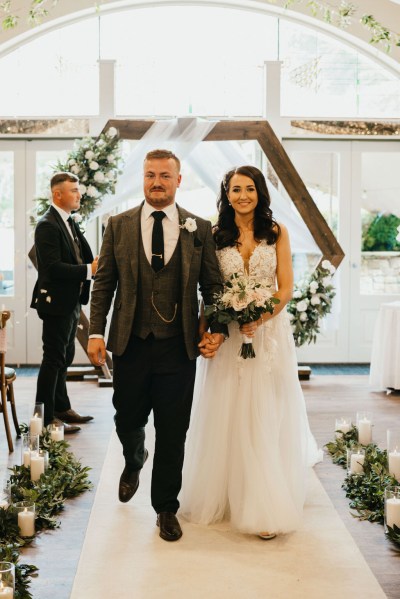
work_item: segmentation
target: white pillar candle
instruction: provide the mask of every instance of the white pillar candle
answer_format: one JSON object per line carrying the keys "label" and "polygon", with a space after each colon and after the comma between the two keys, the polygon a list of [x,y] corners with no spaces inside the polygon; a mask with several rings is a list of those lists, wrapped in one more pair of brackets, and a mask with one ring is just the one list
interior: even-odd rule
{"label": "white pillar candle", "polygon": [[54,441],[62,441],[64,438],[63,431],[63,427],[57,427],[57,426],[51,429],[51,439]]}
{"label": "white pillar candle", "polygon": [[25,507],[24,510],[18,513],[18,525],[20,529],[21,535],[23,537],[29,537],[35,535],[35,515],[33,511],[28,511],[28,508]]}
{"label": "white pillar candle", "polygon": [[361,453],[354,454],[354,452],[351,456],[350,468],[350,472],[353,474],[361,474],[364,472],[363,468],[363,464],[365,459],[365,455]]}
{"label": "white pillar candle", "polygon": [[42,432],[43,425],[42,420],[36,413],[30,420],[30,434],[33,435],[38,434],[39,436]]}
{"label": "white pillar candle", "polygon": [[368,445],[372,440],[372,424],[370,420],[365,418],[359,420],[357,424],[358,432],[358,440],[360,444],[364,445]]}
{"label": "white pillar candle", "polygon": [[389,452],[388,461],[388,465],[390,474],[395,477],[397,481],[400,481],[400,453],[396,448],[393,452]]}
{"label": "white pillar candle", "polygon": [[400,528],[400,499],[395,497],[386,500],[386,524],[392,528],[394,524]]}
{"label": "white pillar candle", "polygon": [[349,432],[351,427],[351,423],[345,419],[341,418],[343,419],[337,419],[336,421],[336,425],[335,430],[339,432],[336,433],[337,438],[339,435],[340,437],[340,432],[343,433],[344,434]]}
{"label": "white pillar candle", "polygon": [[30,450],[24,450],[23,455],[23,464],[25,467],[29,467],[30,465]]}
{"label": "white pillar candle", "polygon": [[31,461],[30,465],[31,471],[31,481],[35,481],[39,480],[41,474],[43,474],[45,470],[44,465],[44,458],[35,453],[31,453]]}
{"label": "white pillar candle", "polygon": [[0,599],[13,599],[14,597],[14,593],[12,588],[10,587],[6,587],[2,584],[4,583],[2,581],[0,584]]}

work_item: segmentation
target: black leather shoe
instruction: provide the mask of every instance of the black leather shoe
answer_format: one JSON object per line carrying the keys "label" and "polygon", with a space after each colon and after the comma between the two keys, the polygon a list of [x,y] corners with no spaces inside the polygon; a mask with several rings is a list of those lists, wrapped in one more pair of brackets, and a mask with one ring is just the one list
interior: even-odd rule
{"label": "black leather shoe", "polygon": [[75,425],[70,425],[62,421],[58,418],[54,418],[52,422],[49,424],[54,424],[58,426],[63,426],[64,428],[64,434],[73,434],[78,432],[82,429],[79,426]]}
{"label": "black leather shoe", "polygon": [[[139,486],[140,469],[132,472],[126,465],[120,477],[119,488],[119,500],[124,503],[128,502],[132,498],[136,492]],[[146,448],[144,451],[144,459],[143,463],[145,463],[148,457],[148,452]]]}
{"label": "black leather shoe", "polygon": [[72,409],[63,412],[59,412],[55,411],[54,413],[56,418],[58,418],[64,422],[69,423],[85,423],[93,420],[93,416],[85,415],[86,416],[81,415]]}
{"label": "black leather shoe", "polygon": [[159,534],[161,538],[167,541],[176,541],[181,538],[183,533],[178,520],[176,516],[173,512],[160,512],[157,516],[157,525],[161,529]]}

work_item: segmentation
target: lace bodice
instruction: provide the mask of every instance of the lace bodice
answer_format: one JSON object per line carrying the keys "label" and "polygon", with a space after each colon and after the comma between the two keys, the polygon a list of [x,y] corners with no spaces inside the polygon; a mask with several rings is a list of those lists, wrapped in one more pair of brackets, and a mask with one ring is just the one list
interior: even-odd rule
{"label": "lace bodice", "polygon": [[267,279],[272,288],[275,289],[276,263],[276,249],[275,245],[269,245],[263,239],[254,250],[249,259],[249,272],[245,273],[245,267],[243,259],[239,251],[234,247],[227,247],[217,251],[217,256],[223,280],[227,281],[233,273],[248,274],[255,279]]}

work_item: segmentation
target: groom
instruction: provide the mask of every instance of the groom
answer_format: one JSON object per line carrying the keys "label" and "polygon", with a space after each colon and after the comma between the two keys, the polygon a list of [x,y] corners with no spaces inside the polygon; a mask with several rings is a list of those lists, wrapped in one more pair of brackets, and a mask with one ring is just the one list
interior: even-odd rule
{"label": "groom", "polygon": [[199,343],[198,336],[198,285],[206,306],[213,302],[214,294],[223,288],[209,222],[194,216],[175,204],[175,193],[181,182],[180,161],[171,151],[155,150],[148,153],[144,162],[144,202],[139,206],[109,219],[102,246],[91,302],[88,354],[94,365],[102,364],[105,359],[104,335],[107,315],[116,289],[107,348],[113,352],[113,401],[117,434],[122,444],[125,464],[119,483],[119,500],[128,502],[138,489],[140,471],[148,456],[145,446],[145,426],[152,409],[156,436],[151,489],[151,499],[162,539],[176,542],[183,534],[175,514],[179,507],[178,496],[181,486],[185,439],[189,424],[197,357],[200,353],[207,358],[212,358],[227,335],[226,326],[215,323],[211,332],[204,333]]}

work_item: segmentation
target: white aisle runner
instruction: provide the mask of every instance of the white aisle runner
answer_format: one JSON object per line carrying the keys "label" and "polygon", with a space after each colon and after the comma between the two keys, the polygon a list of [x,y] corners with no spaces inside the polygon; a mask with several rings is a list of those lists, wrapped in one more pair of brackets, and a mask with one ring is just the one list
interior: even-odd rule
{"label": "white aisle runner", "polygon": [[228,523],[205,528],[181,520],[184,536],[179,542],[169,543],[160,539],[155,522],[156,518],[150,504],[150,482],[154,437],[148,434],[146,445],[149,450],[149,458],[142,471],[139,490],[128,504],[120,504],[117,495],[119,476],[124,466],[119,440],[113,432],[93,507],[70,599],[311,599],[334,599],[346,595],[371,599],[382,599],[386,597],[359,550],[338,515],[314,472],[310,476],[309,491],[304,513],[304,527],[300,531],[265,542],[255,537],[230,532]]}

